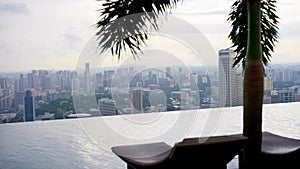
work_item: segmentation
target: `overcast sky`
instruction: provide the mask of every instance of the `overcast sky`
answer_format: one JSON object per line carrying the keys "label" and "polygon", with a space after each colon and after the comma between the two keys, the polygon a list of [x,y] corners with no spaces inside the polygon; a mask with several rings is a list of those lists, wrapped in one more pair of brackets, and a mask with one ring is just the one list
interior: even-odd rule
{"label": "overcast sky", "polygon": [[[96,10],[100,8],[102,4],[94,0],[0,0],[0,55],[1,59],[0,64],[0,72],[13,71],[26,71],[34,69],[75,69],[78,58],[87,43],[95,33],[95,29],[94,25],[97,21],[99,15]],[[173,11],[173,15],[187,21],[199,29],[208,39],[216,51],[220,49],[229,47],[231,44],[227,37],[230,30],[230,23],[226,21],[233,0],[187,0],[182,3]],[[300,62],[300,50],[297,49],[300,43],[300,15],[299,10],[300,4],[300,0],[278,0],[278,14],[280,17],[280,39],[273,56],[272,63]]]}

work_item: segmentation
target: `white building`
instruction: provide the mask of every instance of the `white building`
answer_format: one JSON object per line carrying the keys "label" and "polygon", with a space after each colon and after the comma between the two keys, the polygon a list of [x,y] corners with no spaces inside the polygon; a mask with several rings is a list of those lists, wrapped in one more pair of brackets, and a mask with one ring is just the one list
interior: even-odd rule
{"label": "white building", "polygon": [[98,103],[100,114],[103,116],[108,116],[117,115],[117,113],[116,104],[114,100],[107,98],[103,98],[99,100],[98,99]]}
{"label": "white building", "polygon": [[220,50],[219,53],[219,106],[222,107],[239,106],[243,104],[243,82],[242,73],[237,71],[237,68],[233,67],[232,67],[234,60],[234,58],[235,54],[233,50],[227,49],[225,50]]}

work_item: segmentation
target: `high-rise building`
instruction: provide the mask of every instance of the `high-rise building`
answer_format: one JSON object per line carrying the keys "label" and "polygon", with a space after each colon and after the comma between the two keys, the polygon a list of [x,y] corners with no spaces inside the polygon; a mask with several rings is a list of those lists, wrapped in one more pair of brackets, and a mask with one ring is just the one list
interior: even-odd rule
{"label": "high-rise building", "polygon": [[292,88],[287,88],[289,89],[276,90],[272,91],[271,94],[271,102],[274,103],[283,103],[294,102],[295,100],[295,90]]}
{"label": "high-rise building", "polygon": [[130,98],[132,110],[132,113],[143,113],[143,89],[141,88],[135,88],[130,90]]}
{"label": "high-rise building", "polygon": [[266,104],[270,104],[272,101],[271,92],[273,89],[273,80],[272,78],[267,76],[267,77],[264,78],[264,92],[263,103]]}
{"label": "high-rise building", "polygon": [[103,98],[99,100],[98,99],[98,103],[100,114],[103,116],[107,116],[116,115],[117,113],[116,105],[114,100],[107,98]]}
{"label": "high-rise building", "polygon": [[268,90],[270,91],[273,90],[273,81],[271,77],[265,77],[264,80],[264,89],[265,91]]}
{"label": "high-rise building", "polygon": [[25,108],[24,116],[24,120],[25,122],[30,121],[34,121],[35,119],[35,111],[34,98],[32,92],[29,90],[27,90],[25,94],[24,101],[24,110]]}
{"label": "high-rise building", "polygon": [[143,74],[141,73],[137,73],[135,76],[134,75],[130,81],[130,87],[132,88],[139,87],[143,87]]}
{"label": "high-rise building", "polygon": [[165,77],[172,78],[171,71],[171,67],[166,67],[166,70]]}
{"label": "high-rise building", "polygon": [[9,89],[10,87],[10,85],[9,78],[0,78],[0,85],[2,89]]}
{"label": "high-rise building", "polygon": [[91,84],[90,71],[90,67],[89,63],[85,63],[84,79],[84,88],[85,92],[90,93],[91,91]]}
{"label": "high-rise building", "polygon": [[161,89],[168,89],[171,85],[171,80],[169,78],[165,77],[163,78],[159,78],[159,84]]}
{"label": "high-rise building", "polygon": [[32,87],[30,88],[34,87],[34,74],[32,73],[27,73],[27,80],[28,82],[27,83],[28,87]]}
{"label": "high-rise building", "polygon": [[54,87],[53,82],[54,80],[52,79],[55,79],[50,76],[52,75],[46,75],[44,78],[43,82],[44,82],[42,85],[44,90],[51,89],[55,88]]}
{"label": "high-rise building", "polygon": [[24,103],[25,91],[16,91],[14,95],[14,102],[15,108],[19,111],[23,110],[24,108]]}
{"label": "high-rise building", "polygon": [[20,74],[19,84],[18,89],[19,91],[23,91],[24,89],[24,75],[22,74]]}
{"label": "high-rise building", "polygon": [[103,84],[103,74],[101,73],[96,73],[95,78],[95,83],[96,85]]}
{"label": "high-rise building", "polygon": [[105,70],[103,76],[103,81],[104,87],[111,87],[112,83],[112,79],[114,75],[115,71],[116,70]]}
{"label": "high-rise building", "polygon": [[185,73],[184,75],[182,67],[179,67],[178,69],[177,82],[179,85],[183,85],[182,84],[185,80]]}
{"label": "high-rise building", "polygon": [[0,78],[0,110],[6,110],[11,108],[13,101],[13,93],[14,93],[12,89],[11,90],[12,85],[10,83],[10,79],[8,78]]}
{"label": "high-rise building", "polygon": [[220,50],[219,53],[219,106],[222,107],[239,106],[243,104],[243,79],[241,73],[239,74],[236,67],[232,67],[234,59],[235,54],[233,50],[227,49],[225,50]]}

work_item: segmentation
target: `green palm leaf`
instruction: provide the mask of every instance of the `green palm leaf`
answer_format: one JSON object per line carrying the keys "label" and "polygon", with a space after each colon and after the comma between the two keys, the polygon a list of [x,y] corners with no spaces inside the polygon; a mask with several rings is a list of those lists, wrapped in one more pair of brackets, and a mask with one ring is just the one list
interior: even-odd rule
{"label": "green palm leaf", "polygon": [[[145,44],[145,41],[148,39],[147,32],[150,29],[148,23],[150,23],[150,26],[156,30],[159,28],[158,14],[167,13],[169,12],[167,11],[176,6],[178,0],[116,0],[106,0],[102,6],[103,8],[99,10],[100,14],[100,20],[97,22],[96,27],[98,29],[96,34],[98,38],[99,42],[98,46],[99,46],[102,52],[110,49],[112,54],[118,56],[118,59],[120,59],[122,51],[130,50],[134,57],[137,57],[137,52],[141,50],[141,45]],[[138,13],[140,15],[129,16]]]}
{"label": "green palm leaf", "polygon": [[[229,37],[233,44],[231,47],[234,47],[237,54],[235,58],[233,66],[236,66],[240,64],[244,67],[245,65],[246,54],[247,44],[247,28],[248,30],[247,21],[247,1],[243,0],[236,0],[231,7],[231,11],[228,18],[229,21],[232,22],[232,29],[228,37]],[[263,61],[264,65],[266,65],[270,62],[271,58],[271,53],[274,52],[274,47],[276,42],[279,37],[278,28],[279,18],[276,14],[276,0],[262,0],[261,7],[261,13],[262,11],[261,20],[261,38]]]}

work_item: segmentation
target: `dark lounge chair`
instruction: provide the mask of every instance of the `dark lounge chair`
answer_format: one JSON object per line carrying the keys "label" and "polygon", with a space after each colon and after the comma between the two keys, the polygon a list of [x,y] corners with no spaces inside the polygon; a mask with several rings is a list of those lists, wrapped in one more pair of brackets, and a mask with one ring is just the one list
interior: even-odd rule
{"label": "dark lounge chair", "polygon": [[267,132],[263,132],[262,135],[262,162],[263,168],[282,169],[300,169],[300,140],[281,136]]}
{"label": "dark lounge chair", "polygon": [[213,136],[215,137],[203,138],[187,138],[182,141],[177,143],[172,147],[163,142],[153,143],[147,144],[129,145],[112,147],[112,151],[127,163],[128,169],[132,169],[149,168],[153,169],[184,168],[219,169],[226,169],[228,164],[235,156],[240,154],[247,140],[247,137],[239,136]]}

